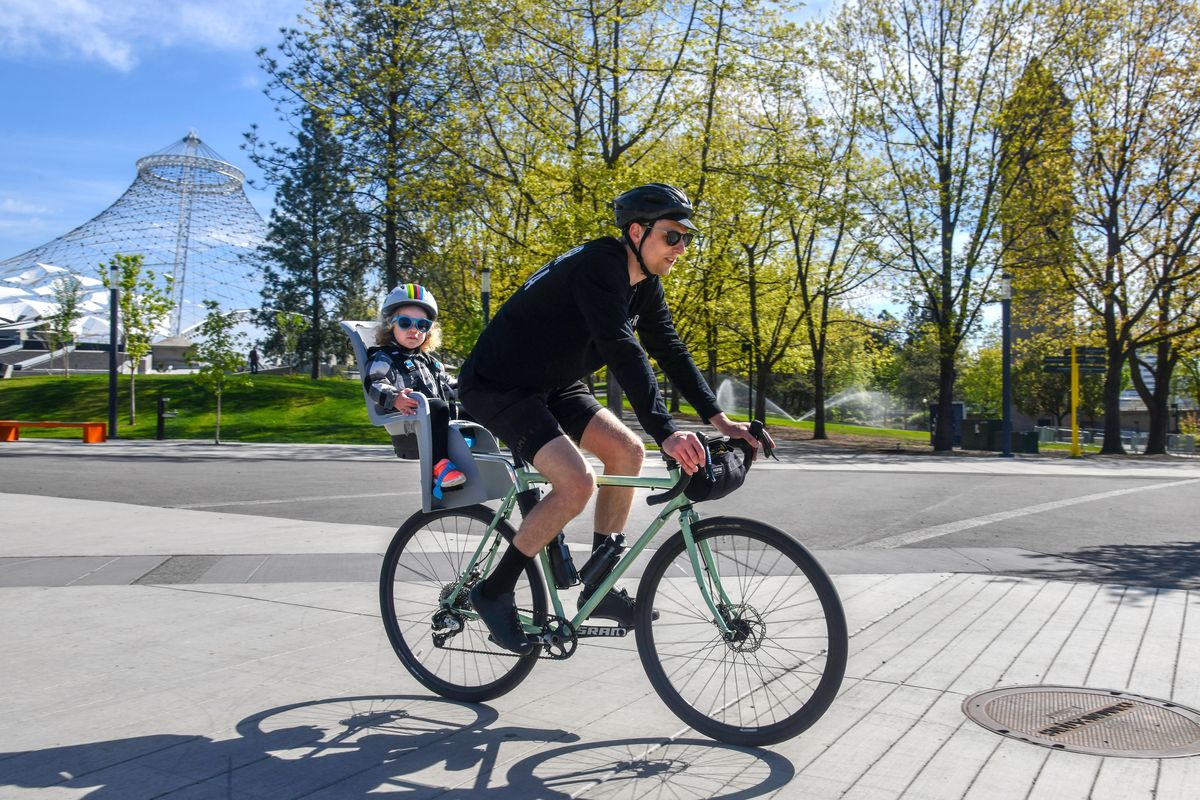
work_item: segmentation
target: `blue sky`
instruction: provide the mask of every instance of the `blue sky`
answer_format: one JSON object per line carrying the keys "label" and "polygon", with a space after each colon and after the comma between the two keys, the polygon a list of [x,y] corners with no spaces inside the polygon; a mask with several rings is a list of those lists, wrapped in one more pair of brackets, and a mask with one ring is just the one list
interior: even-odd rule
{"label": "blue sky", "polygon": [[[145,0],[0,0],[0,203],[0,259],[11,257],[52,239],[89,220],[118,198],[136,176],[135,161],[180,139],[193,127],[209,146],[254,178],[255,171],[239,145],[253,122],[270,138],[283,142],[289,133],[262,92],[265,81],[254,51],[278,43],[278,28],[292,24],[305,7],[304,0],[192,0],[185,4]],[[272,204],[271,193],[247,188],[247,194],[265,218]]]}
{"label": "blue sky", "polygon": [[[85,0],[0,0],[0,205],[0,260],[17,255],[70,231],[107,208],[135,180],[137,159],[170,145],[194,128],[203,141],[254,179],[257,173],[240,147],[245,134],[255,122],[268,140],[288,141],[288,126],[277,119],[270,101],[261,92],[266,81],[254,51],[280,42],[279,28],[293,25],[306,6],[305,0]],[[272,205],[272,193],[247,186],[246,193],[265,219]],[[817,13],[830,3],[816,0],[799,17]]]}

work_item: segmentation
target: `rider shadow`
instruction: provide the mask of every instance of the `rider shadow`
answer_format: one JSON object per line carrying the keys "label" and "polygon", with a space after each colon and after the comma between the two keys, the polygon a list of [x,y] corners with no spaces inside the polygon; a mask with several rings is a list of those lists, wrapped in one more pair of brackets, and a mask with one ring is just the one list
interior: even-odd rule
{"label": "rider shadow", "polygon": [[515,764],[508,772],[505,792],[507,797],[532,797],[544,800],[621,798],[664,797],[701,800],[746,800],[775,793],[790,782],[795,774],[794,765],[782,755],[757,748],[733,746],[701,739],[636,738],[583,743],[539,752]]}
{"label": "rider shadow", "polygon": [[[238,738],[216,740],[203,736],[155,735],[0,754],[0,796],[5,787],[82,789],[87,800],[133,800],[158,796],[175,800],[263,798],[341,798],[365,796],[380,791],[400,792],[404,797],[603,797],[616,788],[626,797],[656,792],[670,780],[672,797],[750,798],[776,790],[792,777],[791,763],[769,752],[709,743],[645,739],[582,744],[546,749],[538,744],[577,743],[578,736],[559,729],[495,726],[497,712],[487,707],[424,697],[394,696],[360,696],[314,701],[273,708],[247,718],[237,725]],[[504,781],[495,779],[507,743],[538,751],[510,767]]]}
{"label": "rider shadow", "polygon": [[[1105,544],[1083,547],[1056,555],[1030,555],[1031,566],[1023,570],[1010,570],[1016,576],[1106,584],[1113,593],[1153,595],[1156,589],[1200,590],[1200,543],[1189,541],[1172,541],[1152,544]],[[1071,567],[1061,566],[1064,558],[1074,563]],[[1053,563],[1053,567],[1043,567],[1038,561]]]}

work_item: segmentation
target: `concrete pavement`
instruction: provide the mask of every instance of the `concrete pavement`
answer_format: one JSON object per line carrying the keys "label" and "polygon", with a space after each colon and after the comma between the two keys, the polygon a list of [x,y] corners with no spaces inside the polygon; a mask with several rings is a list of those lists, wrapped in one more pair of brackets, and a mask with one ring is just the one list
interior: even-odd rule
{"label": "concrete pavement", "polygon": [[[582,797],[1029,798],[1192,798],[1200,784],[1200,758],[1105,758],[1038,747],[986,730],[963,716],[962,703],[971,694],[996,687],[1044,684],[1124,691],[1200,708],[1200,619],[1193,594],[1173,579],[1161,586],[1112,582],[1069,561],[1011,548],[911,548],[820,551],[846,606],[851,636],[849,668],[839,697],[821,721],[799,737],[766,749],[734,748],[699,737],[665,709],[643,674],[632,639],[584,642],[570,661],[541,663],[520,688],[482,707],[432,697],[397,662],[379,623],[375,580],[392,528],[0,493],[0,640],[5,690],[0,700],[0,798],[344,798],[395,792],[405,797],[538,798]],[[1196,463],[1018,460],[996,467],[1032,478],[1074,470],[1132,471],[1195,493]],[[798,457],[779,469],[880,468],[881,460],[840,455]],[[904,469],[978,469],[977,460],[921,458]],[[213,448],[212,458],[254,457],[252,448]],[[297,447],[290,457],[317,458],[332,451]],[[22,449],[71,445],[21,442]]]}

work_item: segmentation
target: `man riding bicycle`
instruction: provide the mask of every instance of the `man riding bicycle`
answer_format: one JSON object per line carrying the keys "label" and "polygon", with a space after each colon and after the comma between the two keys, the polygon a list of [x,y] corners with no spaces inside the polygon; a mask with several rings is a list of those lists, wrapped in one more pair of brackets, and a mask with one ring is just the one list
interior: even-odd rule
{"label": "man riding bicycle", "polygon": [[[645,451],[640,439],[592,396],[582,379],[606,364],[626,393],[642,427],[688,475],[706,463],[706,448],[694,433],[679,430],[666,409],[647,355],[653,356],[671,382],[706,421],[723,435],[757,444],[748,424],[731,421],[723,412],[674,327],[661,282],[694,237],[693,206],[681,189],[657,183],[631,188],[612,202],[621,238],[602,237],[563,253],[530,277],[497,312],[459,371],[459,400],[472,417],[505,441],[516,455],[548,479],[552,490],[524,516],[517,534],[491,575],[472,589],[470,600],[498,644],[521,655],[533,650],[517,619],[513,590],[528,562],[585,508],[595,487],[594,473],[579,448],[596,455],[609,475],[639,475]],[[625,528],[635,489],[606,486],[599,489],[595,511],[594,548]],[[623,591],[613,591],[603,598],[593,615],[612,619],[628,627],[634,623],[634,601]]]}

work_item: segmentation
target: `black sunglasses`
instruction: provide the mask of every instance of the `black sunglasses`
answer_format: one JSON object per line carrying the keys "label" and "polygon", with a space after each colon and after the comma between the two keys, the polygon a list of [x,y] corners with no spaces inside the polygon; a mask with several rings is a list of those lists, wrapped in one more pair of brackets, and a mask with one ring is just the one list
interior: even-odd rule
{"label": "black sunglasses", "polygon": [[680,232],[675,230],[659,229],[663,231],[668,246],[674,247],[682,240],[686,248],[693,242],[695,235],[693,232]]}
{"label": "black sunglasses", "polygon": [[402,330],[407,330],[414,327],[420,332],[428,332],[431,328],[433,323],[431,320],[423,318],[414,318],[404,315],[398,315],[393,318],[393,322]]}

